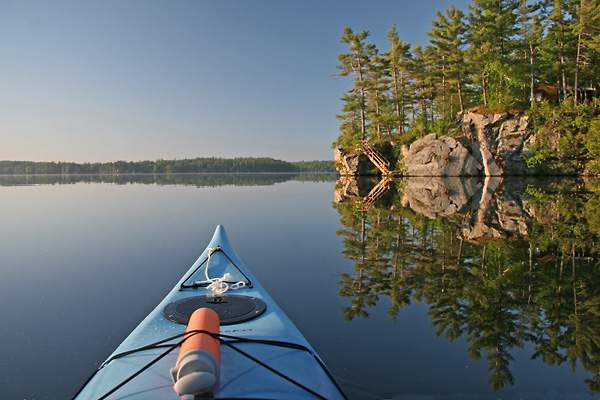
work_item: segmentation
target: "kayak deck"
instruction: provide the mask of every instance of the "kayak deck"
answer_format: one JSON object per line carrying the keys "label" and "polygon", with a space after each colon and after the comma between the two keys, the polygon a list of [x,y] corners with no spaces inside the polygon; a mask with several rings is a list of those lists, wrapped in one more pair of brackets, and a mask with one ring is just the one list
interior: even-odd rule
{"label": "kayak deck", "polygon": [[[122,343],[111,356],[147,345],[184,332],[187,325],[177,323],[166,318],[164,309],[172,303],[193,297],[206,295],[211,292],[204,287],[186,288],[194,282],[203,281],[206,275],[205,268],[208,263],[210,277],[222,276],[224,272],[230,272],[235,280],[248,281],[248,286],[226,294],[249,296],[259,299],[266,307],[258,316],[247,321],[221,326],[221,334],[250,339],[285,341],[303,346],[309,351],[265,345],[258,343],[236,343],[237,347],[276,370],[328,399],[341,399],[345,397],[326,370],[311,346],[259,283],[232,248],[223,227],[218,226],[208,247],[161,303],[144,319]],[[214,398],[309,399],[316,396],[284,379],[248,358],[221,344],[221,366],[219,384]],[[175,364],[178,351],[172,351],[110,396],[109,399],[179,399],[173,389],[173,384],[169,371]],[[118,384],[145,366],[165,351],[164,347],[134,353],[111,361],[103,366],[75,398],[80,399],[99,399]],[[210,263],[206,261],[211,251]]]}

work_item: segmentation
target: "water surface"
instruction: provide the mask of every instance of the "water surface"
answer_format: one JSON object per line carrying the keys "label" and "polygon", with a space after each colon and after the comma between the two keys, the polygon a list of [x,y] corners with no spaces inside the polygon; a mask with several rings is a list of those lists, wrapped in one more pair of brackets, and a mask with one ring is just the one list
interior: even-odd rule
{"label": "water surface", "polygon": [[0,329],[0,387],[4,399],[66,399],[89,374],[159,302],[203,250],[217,224],[225,225],[236,250],[324,359],[351,398],[439,398],[562,399],[595,398],[600,388],[600,295],[599,233],[600,183],[593,181],[487,180],[428,179],[386,182],[368,196],[377,182],[336,181],[332,176],[247,175],[198,175],[94,177],[0,177],[0,311],[4,317]]}

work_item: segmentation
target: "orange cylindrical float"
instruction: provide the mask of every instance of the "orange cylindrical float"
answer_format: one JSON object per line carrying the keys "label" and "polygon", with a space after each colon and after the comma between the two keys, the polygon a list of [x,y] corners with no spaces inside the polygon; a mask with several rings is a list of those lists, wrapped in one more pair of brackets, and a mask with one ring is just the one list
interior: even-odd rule
{"label": "orange cylindrical float", "polygon": [[[182,343],[175,367],[171,369],[174,385],[174,389],[179,396],[190,395],[198,395],[213,392],[219,380],[220,356],[220,344],[219,340],[207,334],[197,333],[190,337]],[[200,308],[192,314],[187,325],[186,332],[201,330],[219,334],[220,318],[216,312],[208,308]]]}

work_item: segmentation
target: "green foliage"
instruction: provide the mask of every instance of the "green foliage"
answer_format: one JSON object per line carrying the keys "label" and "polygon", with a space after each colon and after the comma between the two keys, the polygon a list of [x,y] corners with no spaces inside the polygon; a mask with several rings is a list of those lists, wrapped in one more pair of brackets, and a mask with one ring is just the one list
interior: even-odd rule
{"label": "green foliage", "polygon": [[452,134],[456,130],[457,126],[456,121],[449,119],[441,119],[436,121],[431,125],[430,132],[435,133],[439,135],[445,135]]}
{"label": "green foliage", "polygon": [[466,82],[465,78],[467,66],[466,65],[464,47],[466,43],[465,35],[467,31],[467,27],[464,21],[464,13],[460,10],[454,7],[450,7],[444,14],[437,12],[437,19],[432,22],[432,29],[429,34],[434,51],[438,58],[439,67],[442,71],[442,83],[441,92],[442,101],[438,107],[443,119],[446,119],[456,111],[463,111],[465,102],[464,95],[464,89]]}
{"label": "green foliage", "polygon": [[525,88],[525,83],[519,78],[519,73],[513,65],[498,60],[494,60],[484,63],[484,76],[488,86],[488,97],[487,101],[490,108],[499,109],[504,109],[508,110],[513,109],[517,106],[522,104],[522,94]]}
{"label": "green foliage", "polygon": [[600,155],[599,148],[598,119],[600,115],[600,104],[595,102],[581,103],[576,106],[570,101],[564,101],[557,107],[548,103],[543,103],[536,106],[531,113],[535,131],[535,141],[526,155],[526,163],[533,168],[537,168],[540,173],[578,173],[585,170],[589,173],[596,173]]}
{"label": "green foliage", "polygon": [[587,158],[589,159],[586,170],[589,174],[600,175],[600,116],[596,116],[590,123],[587,133],[584,138],[585,147],[587,151]]}

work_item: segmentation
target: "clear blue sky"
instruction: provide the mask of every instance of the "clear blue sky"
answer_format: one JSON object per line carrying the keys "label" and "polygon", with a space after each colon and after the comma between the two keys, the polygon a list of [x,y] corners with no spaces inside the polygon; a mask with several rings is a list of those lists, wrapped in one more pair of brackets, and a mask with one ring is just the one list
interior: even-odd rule
{"label": "clear blue sky", "polygon": [[344,49],[338,38],[346,24],[357,30],[368,29],[376,43],[385,47],[385,34],[394,22],[402,38],[415,44],[425,44],[434,13],[452,4],[464,8],[467,0],[386,0],[380,1],[280,0],[146,1],[138,0],[58,1],[0,0],[0,159],[92,161],[130,160],[208,156],[268,156],[289,160],[332,158],[330,145],[337,135],[339,99],[349,82],[336,76],[337,54]]}

